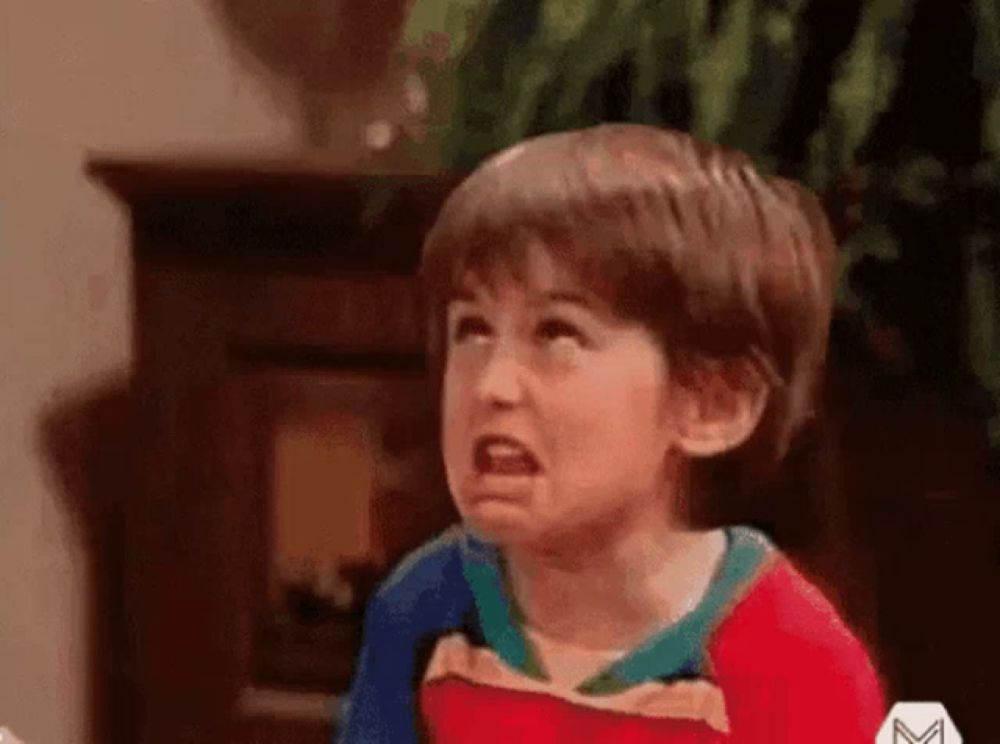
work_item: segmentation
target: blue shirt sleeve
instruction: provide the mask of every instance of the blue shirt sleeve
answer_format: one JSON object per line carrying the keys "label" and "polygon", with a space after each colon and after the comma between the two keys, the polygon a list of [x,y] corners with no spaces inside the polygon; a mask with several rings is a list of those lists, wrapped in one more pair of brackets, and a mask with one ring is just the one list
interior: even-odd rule
{"label": "blue shirt sleeve", "polygon": [[473,598],[464,578],[459,553],[463,532],[452,528],[407,556],[382,584],[369,601],[365,617],[361,647],[350,691],[341,708],[340,724],[333,744],[406,744],[419,742],[421,731],[417,701],[419,681],[428,651],[435,638],[460,627],[466,614],[473,606]]}
{"label": "blue shirt sleeve", "polygon": [[404,744],[417,741],[416,709],[412,687],[413,671],[413,653],[401,628],[385,605],[385,601],[377,593],[370,602],[366,614],[362,645],[350,691],[341,709],[341,722],[334,740],[335,744]]}

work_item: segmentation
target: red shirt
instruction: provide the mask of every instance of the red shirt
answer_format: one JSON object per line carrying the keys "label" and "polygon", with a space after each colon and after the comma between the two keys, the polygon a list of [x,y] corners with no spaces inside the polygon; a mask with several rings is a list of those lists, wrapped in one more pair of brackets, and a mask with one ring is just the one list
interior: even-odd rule
{"label": "red shirt", "polygon": [[[689,614],[573,690],[550,683],[519,621],[519,612],[507,592],[498,551],[466,534],[456,537],[464,581],[474,606],[462,612],[460,600],[452,606],[466,620],[439,625],[431,640],[425,632],[418,644],[428,650],[411,665],[403,653],[396,654],[397,665],[417,682],[410,719],[418,729],[407,741],[421,735],[437,744],[534,742],[670,744],[871,744],[887,711],[880,683],[865,649],[839,617],[833,606],[756,529],[728,527],[728,550],[707,594]],[[377,684],[366,690],[363,679],[354,692],[363,711],[354,718],[369,717],[369,734],[401,709],[404,686],[386,683],[382,689],[398,691],[378,700]],[[393,740],[358,734],[365,726],[350,720],[342,742]],[[397,594],[417,568],[412,566],[390,582]],[[394,668],[391,657],[382,659],[386,671]],[[417,607],[411,590],[405,606]]]}

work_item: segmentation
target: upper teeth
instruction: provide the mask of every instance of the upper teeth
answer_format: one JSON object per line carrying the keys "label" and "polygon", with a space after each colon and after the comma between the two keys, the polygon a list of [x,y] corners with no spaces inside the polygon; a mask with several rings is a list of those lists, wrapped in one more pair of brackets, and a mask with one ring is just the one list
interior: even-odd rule
{"label": "upper teeth", "polygon": [[501,457],[520,456],[526,454],[523,448],[515,445],[503,443],[492,444],[487,447],[488,454],[493,457]]}

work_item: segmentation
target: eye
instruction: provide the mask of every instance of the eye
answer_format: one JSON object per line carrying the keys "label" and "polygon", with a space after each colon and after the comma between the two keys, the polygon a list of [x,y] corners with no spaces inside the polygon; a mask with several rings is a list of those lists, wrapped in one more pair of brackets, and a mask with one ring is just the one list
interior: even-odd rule
{"label": "eye", "polygon": [[455,323],[451,335],[452,342],[459,343],[472,338],[484,338],[490,336],[491,330],[489,326],[483,318],[476,316],[464,316],[457,319]]}
{"label": "eye", "polygon": [[536,336],[547,342],[567,341],[574,342],[580,346],[587,346],[587,340],[583,333],[573,324],[559,318],[549,318],[541,320],[536,329]]}

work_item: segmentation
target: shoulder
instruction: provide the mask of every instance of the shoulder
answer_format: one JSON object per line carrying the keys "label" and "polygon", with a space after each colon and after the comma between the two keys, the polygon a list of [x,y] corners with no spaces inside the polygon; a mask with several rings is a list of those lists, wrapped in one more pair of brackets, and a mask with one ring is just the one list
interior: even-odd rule
{"label": "shoulder", "polygon": [[765,662],[768,668],[797,673],[817,660],[836,661],[838,667],[857,667],[859,672],[872,669],[867,650],[845,623],[832,603],[782,554],[776,553],[763,568],[753,585],[720,625],[713,639],[714,656],[737,669],[759,669]]}
{"label": "shoulder", "polygon": [[402,559],[379,586],[369,603],[368,613],[369,621],[383,625],[404,625],[412,629],[427,630],[436,623],[445,623],[463,613],[472,600],[462,572],[460,550],[465,536],[461,527],[455,525],[415,550]]}
{"label": "shoulder", "polygon": [[471,602],[462,576],[459,551],[463,535],[459,528],[451,528],[405,557],[381,584],[368,602],[362,644],[349,694],[344,702],[339,742],[412,742],[418,727],[412,682],[419,673],[425,641],[443,632],[456,623]]}
{"label": "shoulder", "polygon": [[783,555],[776,553],[750,590],[719,627],[713,639],[711,656],[721,683],[732,688],[735,693],[756,700],[756,705],[781,709],[777,716],[789,726],[797,726],[796,721],[823,720],[840,715],[846,725],[858,727],[856,735],[873,737],[885,713],[883,685],[864,645],[847,626],[832,603]]}

